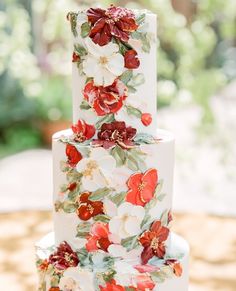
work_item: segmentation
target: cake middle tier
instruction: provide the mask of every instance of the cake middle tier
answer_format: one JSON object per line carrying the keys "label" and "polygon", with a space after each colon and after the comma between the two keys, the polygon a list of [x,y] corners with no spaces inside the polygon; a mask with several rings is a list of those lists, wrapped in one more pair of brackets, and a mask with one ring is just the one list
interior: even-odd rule
{"label": "cake middle tier", "polygon": [[[171,133],[161,130],[157,130],[155,143],[137,145],[130,149],[123,149],[117,145],[109,149],[76,143],[71,139],[72,133],[70,129],[56,133],[53,137],[53,150],[54,218],[55,242],[58,246],[61,242],[66,241],[75,248],[82,247],[100,248],[106,250],[111,243],[124,246],[128,249],[132,249],[131,244],[138,245],[142,234],[152,228],[152,224],[159,223],[163,230],[167,230],[171,217],[173,177],[174,157],[174,139]],[[103,233],[98,235],[98,229]]]}

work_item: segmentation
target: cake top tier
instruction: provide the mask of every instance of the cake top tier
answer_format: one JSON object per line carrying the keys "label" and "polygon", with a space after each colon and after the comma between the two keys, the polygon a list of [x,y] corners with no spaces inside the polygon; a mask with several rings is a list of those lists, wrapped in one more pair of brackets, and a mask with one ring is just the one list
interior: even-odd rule
{"label": "cake top tier", "polygon": [[97,8],[92,8],[75,13],[71,11],[68,15],[68,20],[70,20],[73,37],[74,50],[72,59],[73,63],[72,81],[73,105],[73,122],[77,123],[78,119],[82,120],[100,130],[102,124],[117,121],[125,122],[126,126],[134,128],[138,133],[153,134],[156,130],[156,95],[157,97],[156,82],[156,15],[145,10],[132,10],[119,7],[111,6],[107,9]]}

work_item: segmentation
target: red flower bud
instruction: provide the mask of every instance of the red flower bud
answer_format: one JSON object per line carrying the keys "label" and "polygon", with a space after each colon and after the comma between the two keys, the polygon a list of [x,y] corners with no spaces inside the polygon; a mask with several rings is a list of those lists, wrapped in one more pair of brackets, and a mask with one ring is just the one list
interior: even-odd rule
{"label": "red flower bud", "polygon": [[144,126],[149,126],[152,122],[152,117],[150,113],[143,113],[141,117],[141,120]]}
{"label": "red flower bud", "polygon": [[139,67],[140,66],[140,62],[137,56],[137,52],[135,50],[131,49],[131,50],[126,51],[125,56],[124,54],[125,67],[129,69],[135,69]]}
{"label": "red flower bud", "polygon": [[80,60],[80,56],[75,52],[73,52],[72,58],[72,62],[79,62]]}

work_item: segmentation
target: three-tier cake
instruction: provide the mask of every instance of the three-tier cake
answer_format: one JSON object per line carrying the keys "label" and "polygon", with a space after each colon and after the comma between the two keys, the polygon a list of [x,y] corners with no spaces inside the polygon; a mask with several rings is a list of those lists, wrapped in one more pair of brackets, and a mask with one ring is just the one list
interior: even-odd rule
{"label": "three-tier cake", "polygon": [[170,231],[172,199],[174,156],[174,138],[170,132],[157,129],[156,104],[157,89],[156,70],[157,65],[156,52],[156,15],[146,11],[131,10],[119,7],[112,6],[107,9],[95,8],[68,14],[73,36],[73,125],[71,129],[59,132],[53,136],[54,232],[46,236],[36,245],[37,265],[40,280],[39,291],[146,291],[150,290],[163,291],[188,291],[188,264],[189,252],[187,243],[180,237]]}

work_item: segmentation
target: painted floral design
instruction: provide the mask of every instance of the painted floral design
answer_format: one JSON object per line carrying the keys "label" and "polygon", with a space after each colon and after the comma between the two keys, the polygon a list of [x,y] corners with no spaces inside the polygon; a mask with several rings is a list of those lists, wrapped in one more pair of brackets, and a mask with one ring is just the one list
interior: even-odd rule
{"label": "painted floral design", "polygon": [[133,127],[137,127],[137,123],[138,125],[144,128],[151,125],[153,119],[151,114],[147,113],[148,109],[148,105],[147,100],[146,98],[141,99],[134,93],[130,94],[129,94],[128,98],[126,98],[121,109],[116,114],[116,120],[120,121],[124,121],[125,120],[128,125]]}
{"label": "painted floral design", "polygon": [[112,42],[102,47],[96,44],[88,38],[86,41],[86,45],[88,52],[83,63],[83,70],[87,77],[92,77],[96,86],[107,86],[112,85],[116,78],[122,74],[124,70],[124,57],[119,52],[119,46]]}
{"label": "painted floral design", "polygon": [[147,274],[143,273],[144,274],[139,274],[135,279],[137,287],[137,290],[140,291],[153,290],[156,285],[151,278],[151,276]]}
{"label": "painted floral design", "polygon": [[77,150],[75,146],[68,144],[66,146],[66,154],[68,161],[68,163],[71,167],[75,167],[79,161],[83,158],[81,153]]}
{"label": "painted floral design", "polygon": [[139,60],[137,52],[133,49],[132,49],[125,51],[124,59],[125,63],[125,67],[129,69],[137,69],[140,65],[140,60]]}
{"label": "painted floral design", "polygon": [[78,163],[76,168],[78,172],[82,174],[81,182],[84,189],[88,191],[94,191],[100,188],[111,186],[112,182],[112,173],[116,166],[116,162],[114,158],[103,148],[99,147],[99,148],[92,148],[88,158],[84,158]]}
{"label": "painted floral design", "polygon": [[46,271],[47,270],[49,265],[49,261],[46,259],[42,261],[39,265],[40,266],[38,266],[41,271]]}
{"label": "painted floral design", "polygon": [[51,288],[47,291],[60,291],[60,288],[58,287],[49,287]]}
{"label": "painted floral design", "polygon": [[49,263],[53,265],[56,269],[61,270],[65,270],[70,267],[75,267],[79,264],[79,260],[77,254],[75,253],[67,242],[64,242],[60,244],[57,249],[54,253],[50,255],[49,259]]}
{"label": "painted floral design", "polygon": [[123,202],[117,209],[116,213],[111,219],[109,223],[109,229],[111,233],[116,235],[121,239],[122,239],[133,236],[139,234],[141,230],[140,226],[145,214],[145,211],[143,207],[134,205],[130,203],[126,202]]}
{"label": "painted floral design", "polygon": [[100,86],[96,86],[93,80],[87,83],[84,89],[84,97],[85,99],[91,106],[95,111],[98,116],[103,116],[111,113],[115,113],[119,111],[123,105],[124,100],[127,98],[127,89],[125,85],[118,79],[116,79],[113,83],[112,85],[106,87]]}
{"label": "painted floral design", "polygon": [[92,125],[88,124],[83,120],[79,119],[77,123],[77,124],[72,125],[73,137],[74,141],[79,142],[79,143],[83,142],[87,140],[89,140],[94,136],[95,132],[95,127]]}
{"label": "painted floral design", "polygon": [[126,149],[132,148],[134,146],[134,142],[133,140],[136,134],[137,130],[134,128],[130,127],[126,127],[126,126],[125,122],[121,122],[115,121],[116,122],[108,123],[104,123],[98,133],[98,139],[93,140],[93,145],[99,146],[103,146],[106,150],[107,149],[114,147],[117,143],[121,148]]}
{"label": "painted floral design", "polygon": [[92,226],[90,234],[87,239],[86,248],[88,252],[91,252],[99,250],[103,250],[103,251],[107,252],[108,248],[109,247],[111,243],[109,239],[109,229],[108,224],[107,224],[100,222],[95,222]]}
{"label": "painted floral design", "polygon": [[144,173],[136,173],[131,176],[127,182],[127,187],[128,185],[129,191],[127,192],[126,201],[127,201],[135,205],[139,205],[144,206],[154,197],[154,195],[158,180],[158,176],[157,171],[156,169],[150,169]]}
{"label": "painted floral design", "polygon": [[100,290],[101,291],[125,291],[125,288],[122,286],[117,284],[115,280],[114,279],[112,280],[111,281],[106,283],[106,286],[102,287],[104,286],[99,286]]}
{"label": "painted floral design", "polygon": [[103,46],[110,42],[113,36],[114,37],[124,42],[128,42],[130,33],[134,31],[139,27],[135,20],[135,15],[131,10],[124,8],[112,6],[106,10],[99,8],[91,8],[87,11],[88,21],[92,24],[92,28],[90,32],[90,36],[94,42],[102,46]]}
{"label": "painted floral design", "polygon": [[165,264],[169,266],[173,269],[174,274],[178,277],[181,277],[182,275],[183,270],[181,265],[179,261],[175,259],[169,259],[165,261]]}
{"label": "painted floral design", "polygon": [[89,291],[95,291],[93,280],[93,276],[92,272],[89,271],[84,269],[74,268],[72,267],[67,269],[64,273],[62,278],[61,278],[59,286],[61,291],[69,291],[67,290],[74,291],[84,290]]}
{"label": "painted floral design", "polygon": [[142,122],[144,126],[149,126],[152,122],[152,115],[149,113],[142,113],[141,118],[141,122]]}
{"label": "painted floral design", "polygon": [[169,235],[169,229],[166,227],[162,226],[160,221],[155,221],[152,225],[150,229],[150,230],[145,231],[141,236],[139,240],[141,244],[144,248],[141,256],[142,262],[143,264],[147,264],[150,259],[155,256],[161,259],[165,256],[166,248],[165,243]]}
{"label": "painted floral design", "polygon": [[83,192],[78,198],[77,202],[79,205],[77,209],[77,214],[80,219],[84,221],[86,221],[95,216],[103,213],[103,202],[99,201],[93,201],[89,200],[89,196],[92,194],[89,192]]}

